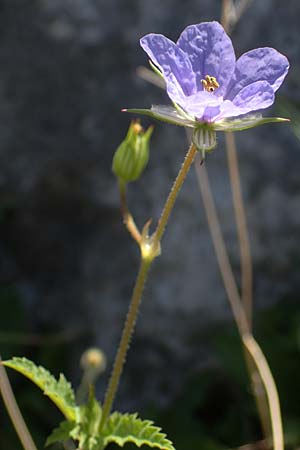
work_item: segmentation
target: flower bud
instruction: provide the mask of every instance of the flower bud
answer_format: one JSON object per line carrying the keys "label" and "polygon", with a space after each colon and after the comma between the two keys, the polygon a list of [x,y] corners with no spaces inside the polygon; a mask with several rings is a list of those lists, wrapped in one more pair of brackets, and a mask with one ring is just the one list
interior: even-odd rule
{"label": "flower bud", "polygon": [[112,169],[114,173],[121,181],[126,183],[134,181],[140,177],[148,162],[149,158],[149,142],[153,131],[153,127],[149,127],[145,132],[144,130],[138,121],[132,121],[131,123],[126,137],[117,149],[113,159]]}
{"label": "flower bud", "polygon": [[104,354],[100,349],[96,348],[90,348],[83,353],[81,357],[80,364],[83,370],[87,372],[88,371],[102,372],[105,370],[106,366],[106,358]]}

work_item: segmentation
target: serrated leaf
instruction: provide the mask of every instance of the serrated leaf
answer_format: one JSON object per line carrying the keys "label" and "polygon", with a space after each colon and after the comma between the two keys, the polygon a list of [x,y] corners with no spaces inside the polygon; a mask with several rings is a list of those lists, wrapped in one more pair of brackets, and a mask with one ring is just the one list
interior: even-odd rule
{"label": "serrated leaf", "polygon": [[76,413],[76,426],[71,430],[70,437],[79,443],[78,448],[81,448],[85,450],[103,450],[103,441],[102,437],[99,433],[100,421],[101,421],[102,411],[100,403],[95,399],[93,387],[91,388],[89,394],[89,398],[87,403],[77,408]]}
{"label": "serrated leaf", "polygon": [[96,436],[98,433],[102,415],[102,411],[100,403],[96,399],[94,393],[94,389],[91,387],[90,389],[88,401],[86,404],[80,407],[80,417],[79,421],[82,427],[83,432],[87,435],[92,436]]}
{"label": "serrated leaf", "polygon": [[160,428],[154,425],[152,421],[139,419],[137,414],[123,414],[116,412],[110,416],[101,433],[103,439],[104,447],[110,443],[113,442],[122,447],[127,443],[130,442],[139,447],[146,445],[153,448],[155,447],[164,450],[175,450],[171,441],[167,439],[166,435],[162,433]]}
{"label": "serrated leaf", "polygon": [[67,421],[62,421],[58,427],[54,429],[50,436],[47,438],[46,442],[46,446],[59,442],[63,442],[69,439],[70,439],[72,430],[73,430],[76,425],[76,423],[75,422]]}
{"label": "serrated leaf", "polygon": [[68,420],[75,420],[76,412],[75,395],[70,383],[66,379],[62,373],[57,381],[51,373],[41,366],[37,366],[31,361],[25,358],[16,357],[10,360],[2,362],[6,367],[14,369],[28,378],[40,388],[44,393],[47,396],[52,400]]}

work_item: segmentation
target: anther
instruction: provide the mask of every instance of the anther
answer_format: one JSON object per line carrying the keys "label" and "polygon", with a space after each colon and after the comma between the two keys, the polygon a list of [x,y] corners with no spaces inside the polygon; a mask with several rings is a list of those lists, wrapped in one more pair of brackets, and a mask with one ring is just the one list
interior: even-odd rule
{"label": "anther", "polygon": [[216,78],[212,76],[206,74],[205,79],[201,79],[201,83],[202,83],[204,90],[208,91],[209,92],[214,92],[218,87],[219,89],[219,83],[218,83]]}

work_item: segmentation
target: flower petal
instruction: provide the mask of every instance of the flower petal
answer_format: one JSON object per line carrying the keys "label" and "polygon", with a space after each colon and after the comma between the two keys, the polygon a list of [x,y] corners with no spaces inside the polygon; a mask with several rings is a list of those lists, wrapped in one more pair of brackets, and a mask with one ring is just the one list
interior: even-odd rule
{"label": "flower petal", "polygon": [[286,57],[273,48],[265,47],[252,50],[244,54],[237,60],[234,74],[231,81],[225,98],[230,100],[234,98],[241,89],[254,82],[266,80],[275,92],[281,85],[289,69],[289,63]]}
{"label": "flower petal", "polygon": [[267,81],[258,81],[251,84],[242,89],[234,98],[233,100],[226,100],[221,104],[220,109],[220,113],[213,118],[213,120],[218,120],[230,117],[234,117],[269,107],[273,104],[275,97],[274,91]]}
{"label": "flower petal", "polygon": [[223,101],[221,97],[218,97],[209,92],[205,91],[201,91],[190,96],[185,98],[183,104],[181,104],[182,108],[190,115],[195,117],[200,120],[202,119],[204,110],[208,107],[218,107]]}
{"label": "flower petal", "polygon": [[207,74],[216,78],[220,86],[215,92],[215,96],[224,95],[235,68],[235,55],[231,40],[225,32],[223,28],[219,23],[215,22],[206,22],[196,25],[189,26],[182,32],[176,44],[187,54],[192,65],[193,70],[196,76],[197,90],[202,91],[203,87],[201,81]]}
{"label": "flower petal", "polygon": [[159,34],[152,34],[145,35],[140,41],[141,45],[155,65],[161,70],[166,82],[168,95],[173,101],[181,105],[184,97],[193,93],[195,89],[195,76],[192,70],[191,64],[187,57],[181,49],[176,46],[176,44],[164,36]]}
{"label": "flower petal", "polygon": [[272,105],[274,102],[275,97],[273,87],[266,81],[258,81],[251,84],[242,89],[234,98],[232,102],[234,105],[244,110],[244,113],[257,110],[266,108]]}

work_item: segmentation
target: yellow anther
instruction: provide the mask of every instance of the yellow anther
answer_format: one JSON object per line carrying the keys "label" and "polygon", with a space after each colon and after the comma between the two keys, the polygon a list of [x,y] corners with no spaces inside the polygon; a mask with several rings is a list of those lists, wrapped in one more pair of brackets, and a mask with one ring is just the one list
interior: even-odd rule
{"label": "yellow anther", "polygon": [[216,78],[212,76],[206,74],[205,79],[201,79],[201,83],[202,83],[204,90],[208,91],[209,92],[214,92],[218,87],[219,89],[219,83],[218,83]]}

